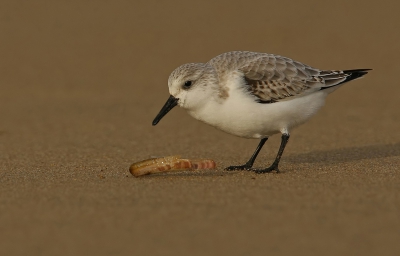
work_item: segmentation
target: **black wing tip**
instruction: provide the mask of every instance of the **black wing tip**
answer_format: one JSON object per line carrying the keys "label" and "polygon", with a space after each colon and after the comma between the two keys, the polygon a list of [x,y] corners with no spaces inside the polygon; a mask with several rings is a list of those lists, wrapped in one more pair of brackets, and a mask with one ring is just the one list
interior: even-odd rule
{"label": "black wing tip", "polygon": [[354,69],[350,70],[343,70],[344,73],[348,73],[361,72],[365,72],[373,70],[374,69]]}
{"label": "black wing tip", "polygon": [[338,84],[336,85],[338,85],[354,80],[359,78],[367,74],[369,74],[367,73],[373,69],[355,69],[353,70],[343,70],[343,73],[348,74],[348,75],[345,80]]}
{"label": "black wing tip", "polygon": [[[367,68],[365,69],[355,69],[343,70],[343,74],[344,73],[348,75],[345,80],[340,83],[336,84],[338,85],[346,83],[351,81],[352,80],[359,78],[369,73],[367,72],[373,69]],[[326,87],[329,88],[331,87]]]}
{"label": "black wing tip", "polygon": [[331,88],[356,79],[360,78],[365,75],[369,73],[368,72],[372,70],[373,69],[354,69],[352,70],[342,70],[343,73],[349,75],[343,81],[339,83],[332,86],[327,87],[323,87],[319,90],[323,90]]}
{"label": "black wing tip", "polygon": [[373,69],[355,69],[353,70],[343,70],[343,73],[348,74],[349,74],[349,80],[346,81],[349,81],[355,79],[364,75],[369,74],[367,73]]}

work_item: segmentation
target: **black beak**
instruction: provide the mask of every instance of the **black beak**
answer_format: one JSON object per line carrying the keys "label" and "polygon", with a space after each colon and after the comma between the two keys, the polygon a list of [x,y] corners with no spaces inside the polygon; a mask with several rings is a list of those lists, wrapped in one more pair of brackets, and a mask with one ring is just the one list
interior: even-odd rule
{"label": "black beak", "polygon": [[155,118],[152,123],[153,126],[155,126],[168,112],[178,104],[178,100],[180,100],[171,95],[168,99],[167,101],[162,108],[159,113]]}

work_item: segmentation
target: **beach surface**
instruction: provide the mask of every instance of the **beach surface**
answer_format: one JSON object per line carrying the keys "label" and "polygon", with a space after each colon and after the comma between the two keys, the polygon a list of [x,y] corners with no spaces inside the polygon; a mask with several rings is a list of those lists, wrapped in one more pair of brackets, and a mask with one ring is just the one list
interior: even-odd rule
{"label": "beach surface", "polygon": [[[172,2],[150,1],[16,1],[4,0],[0,7],[0,255],[340,255],[400,255],[400,91],[399,80],[400,2],[383,0],[378,2],[352,1],[321,2],[265,1]],[[346,84],[329,96],[325,105],[311,120],[293,131],[280,165],[281,172],[261,175],[242,171],[226,172],[224,167],[246,163],[259,141],[234,137],[193,119],[183,109],[175,108],[154,127],[150,124],[169,96],[167,85],[168,75],[179,65],[190,62],[205,62],[222,52],[244,50],[280,54],[321,69],[374,69],[363,78]],[[217,162],[217,170],[168,173],[135,178],[127,171],[132,163],[154,156],[180,155],[186,158],[210,158]],[[270,137],[256,161],[255,167],[269,166],[276,155],[281,136]]]}

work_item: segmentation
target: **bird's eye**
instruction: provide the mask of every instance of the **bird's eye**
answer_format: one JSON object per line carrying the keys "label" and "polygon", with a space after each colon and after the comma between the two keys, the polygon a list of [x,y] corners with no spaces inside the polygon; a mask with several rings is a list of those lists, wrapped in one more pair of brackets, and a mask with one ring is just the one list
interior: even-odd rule
{"label": "bird's eye", "polygon": [[184,87],[186,88],[190,88],[191,84],[192,86],[192,81],[187,81],[184,83]]}

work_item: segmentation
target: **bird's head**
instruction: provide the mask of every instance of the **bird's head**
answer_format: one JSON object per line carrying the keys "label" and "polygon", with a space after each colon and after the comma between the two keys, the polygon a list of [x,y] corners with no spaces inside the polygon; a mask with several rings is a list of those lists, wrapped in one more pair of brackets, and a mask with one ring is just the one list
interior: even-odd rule
{"label": "bird's head", "polygon": [[189,63],[181,66],[174,70],[169,77],[168,84],[170,96],[159,113],[153,121],[153,125],[156,125],[161,119],[164,116],[174,107],[178,105],[184,109],[192,111],[203,106],[212,95],[217,85],[217,77],[212,66],[204,63]]}

